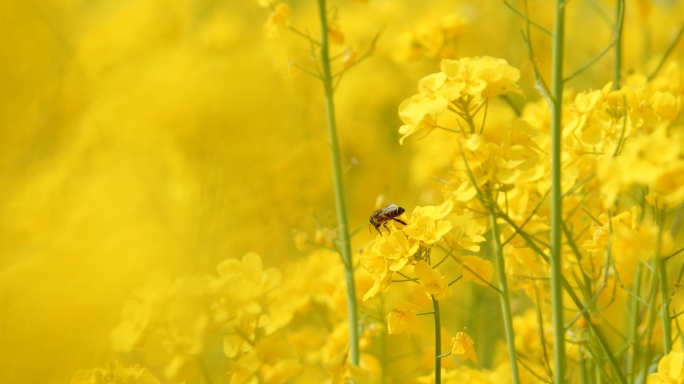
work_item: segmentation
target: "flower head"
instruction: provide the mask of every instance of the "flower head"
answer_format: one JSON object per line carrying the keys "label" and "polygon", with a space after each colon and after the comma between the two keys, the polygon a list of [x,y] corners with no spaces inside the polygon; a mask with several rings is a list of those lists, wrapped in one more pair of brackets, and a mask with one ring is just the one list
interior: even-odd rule
{"label": "flower head", "polygon": [[289,28],[289,20],[291,16],[291,7],[286,3],[277,3],[272,9],[264,26],[265,32],[268,38],[275,38],[279,36],[281,29]]}
{"label": "flower head", "polygon": [[442,276],[423,260],[419,260],[415,266],[415,273],[424,289],[428,293],[433,295],[436,300],[442,299],[448,291],[449,287],[446,277]]}
{"label": "flower head", "polygon": [[430,245],[440,240],[452,227],[451,221],[445,220],[441,220],[446,214],[442,214],[443,210],[437,209],[437,207],[416,207],[412,215],[411,222],[402,230],[411,238],[417,240],[426,245]]}
{"label": "flower head", "polygon": [[418,321],[416,312],[419,308],[417,305],[402,301],[399,301],[388,317],[388,330],[389,334],[397,334],[406,333],[408,336],[418,325]]}
{"label": "flower head", "polygon": [[473,363],[477,364],[477,357],[473,348],[474,342],[467,334],[465,331],[463,332],[458,332],[455,337],[451,339],[452,345],[452,354],[458,355],[462,362],[470,358]]}
{"label": "flower head", "polygon": [[491,281],[493,274],[493,265],[489,260],[485,260],[477,256],[463,256],[461,259],[461,265],[463,276],[463,282],[471,281],[471,280],[477,284],[487,286]]}

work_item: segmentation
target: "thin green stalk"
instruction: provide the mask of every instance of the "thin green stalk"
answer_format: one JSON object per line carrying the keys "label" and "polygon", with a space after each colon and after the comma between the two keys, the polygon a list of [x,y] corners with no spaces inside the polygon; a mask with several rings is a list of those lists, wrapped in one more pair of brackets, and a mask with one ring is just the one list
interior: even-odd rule
{"label": "thin green stalk", "polygon": [[508,349],[512,380],[514,384],[520,383],[517,361],[517,353],[515,347],[515,337],[513,329],[512,318],[505,267],[505,263],[503,255],[503,251],[501,245],[498,225],[496,221],[496,217],[494,213],[489,213],[493,247],[497,262],[497,270],[499,282],[500,298],[504,324],[505,336]]}
{"label": "thin green stalk", "polygon": [[381,376],[380,383],[382,384],[386,384],[387,368],[387,334],[388,334],[386,330],[381,330],[379,336],[379,342],[380,344],[379,349],[380,371]]}
{"label": "thin green stalk", "polygon": [[440,319],[439,302],[435,299],[433,295],[430,295],[432,301],[434,314],[434,337],[435,341],[434,360],[434,384],[441,384],[441,330]]}
{"label": "thin green stalk", "polygon": [[[654,272],[651,287],[647,325],[645,332],[645,345],[642,351],[642,360],[641,383],[646,383],[646,379],[650,365],[651,353],[651,338],[656,315],[656,305],[658,282],[658,275]],[[653,263],[657,263],[656,259]]]}
{"label": "thin green stalk", "polygon": [[350,356],[350,362],[355,365],[359,365],[359,335],[357,321],[357,311],[356,294],[352,256],[346,212],[343,183],[343,170],[336,126],[333,82],[329,57],[329,50],[326,0],[318,0],[321,35],[320,45],[321,51],[322,81],[324,85],[327,124],[332,162],[336,208],[341,254],[346,263],[345,270],[345,275],[347,287],[347,299],[349,330]]}
{"label": "thin green stalk", "polygon": [[551,218],[550,239],[550,266],[551,288],[552,319],[554,339],[554,383],[565,383],[566,360],[565,341],[565,331],[563,315],[563,292],[562,259],[562,202],[561,179],[561,119],[563,87],[564,16],[564,0],[557,0],[552,50],[552,98],[553,102],[551,126]]}
{"label": "thin green stalk", "polygon": [[[632,382],[634,379],[638,333],[639,317],[639,302],[635,296],[630,296],[628,306],[630,312],[629,317],[628,336],[631,347],[627,355],[627,374],[632,377]],[[635,295],[640,295],[641,287],[642,265],[638,263],[633,288]]]}
{"label": "thin green stalk", "polygon": [[[620,383],[627,384],[627,381],[616,360],[606,339],[599,328],[593,323],[589,313],[583,311],[583,315],[589,327],[593,332],[596,340],[608,359],[609,363],[617,375]],[[498,216],[503,219],[516,230],[523,238],[531,249],[545,261],[550,264],[550,258],[545,254],[528,234],[520,229],[514,221],[508,216],[504,212],[498,211]],[[583,304],[579,299],[567,280],[561,274],[561,280],[565,291],[578,309],[583,308]]]}
{"label": "thin green stalk", "polygon": [[665,355],[669,354],[672,348],[672,332],[671,327],[669,291],[668,284],[666,264],[666,260],[660,257],[661,240],[663,223],[660,223],[659,237],[657,241],[656,253],[655,257],[657,261],[658,267],[657,271],[659,276],[660,284],[661,310],[661,315],[663,334],[663,350]]}
{"label": "thin green stalk", "polygon": [[[658,64],[654,71],[648,76],[648,81],[653,80],[660,70],[673,50],[684,33],[684,23],[680,28],[675,38],[671,42],[666,49],[661,60]],[[643,57],[648,57],[647,55]]]}
{"label": "thin green stalk", "polygon": [[615,58],[613,70],[613,89],[615,90],[619,89],[619,85],[621,69],[622,59],[622,29],[624,17],[624,10],[625,4],[624,0],[616,0],[616,23],[618,23],[616,28],[615,53]]}
{"label": "thin green stalk", "polygon": [[578,364],[579,370],[579,380],[580,384],[588,384],[587,378],[586,365],[584,357],[584,352],[582,347],[580,347],[579,354],[579,360]]}

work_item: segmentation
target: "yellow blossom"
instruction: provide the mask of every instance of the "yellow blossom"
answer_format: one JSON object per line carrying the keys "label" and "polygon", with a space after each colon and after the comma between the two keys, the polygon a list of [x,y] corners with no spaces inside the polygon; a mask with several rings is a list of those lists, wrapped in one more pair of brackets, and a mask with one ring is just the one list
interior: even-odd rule
{"label": "yellow blossom", "polygon": [[419,260],[415,266],[415,273],[424,289],[428,293],[434,296],[436,300],[440,300],[447,294],[449,287],[447,278],[441,275],[423,260]]}
{"label": "yellow blossom", "polygon": [[340,45],[344,44],[345,37],[338,22],[334,19],[330,19],[328,22],[328,33],[330,42],[334,44]]}
{"label": "yellow blossom", "polygon": [[420,207],[416,207],[413,212],[410,222],[403,230],[403,232],[413,239],[417,240],[424,244],[429,245],[433,244],[441,239],[452,227],[451,221],[445,220],[440,220],[436,217],[442,217],[442,215],[437,214],[438,210],[432,209],[425,209]]}
{"label": "yellow blossom", "polygon": [[279,36],[280,30],[289,27],[289,19],[291,16],[291,10],[290,6],[286,3],[277,3],[273,8],[269,15],[266,23],[264,27],[266,34],[268,38],[275,38]]}
{"label": "yellow blossom", "polygon": [[418,325],[418,321],[416,311],[421,308],[417,305],[402,301],[399,301],[388,317],[388,330],[389,334],[398,334],[405,333],[408,335],[416,329]]}
{"label": "yellow blossom", "polygon": [[364,384],[370,384],[375,382],[374,378],[371,372],[366,369],[350,363],[348,360],[349,354],[348,347],[346,351],[338,355],[331,361],[325,365],[325,369],[333,376],[332,379],[331,384],[341,384],[350,380],[355,383]]}
{"label": "yellow blossom", "polygon": [[410,241],[403,232],[393,231],[390,235],[384,234],[382,238],[386,238],[386,241],[382,242],[380,248],[383,257],[391,261],[389,268],[392,271],[397,271],[404,267],[409,260],[409,258],[415,254],[419,247],[419,242],[412,239]]}
{"label": "yellow blossom", "polygon": [[361,262],[364,269],[370,273],[374,280],[374,284],[364,296],[363,299],[364,301],[374,296],[379,292],[384,290],[391,285],[393,272],[390,268],[390,262],[383,256],[382,251],[383,246],[387,241],[387,235],[380,237],[380,236],[364,250],[361,256]]}
{"label": "yellow blossom", "polygon": [[444,237],[447,244],[453,250],[463,249],[468,250],[472,252],[479,252],[480,248],[478,244],[486,240],[483,236],[479,235],[470,236],[466,236],[463,234],[459,236],[447,234]]}
{"label": "yellow blossom", "polygon": [[684,383],[684,372],[683,367],[684,357],[684,353],[680,351],[672,351],[667,355],[663,356],[658,363],[658,372],[649,375],[648,380],[649,384],[652,383],[679,384]]}
{"label": "yellow blossom", "polygon": [[405,124],[400,127],[399,132],[402,136],[400,139],[400,144],[403,144],[403,140],[407,137],[421,130],[426,131],[425,137],[436,128],[437,118],[447,110],[447,100],[440,96],[417,94],[401,103],[399,107],[399,116]]}
{"label": "yellow blossom", "polygon": [[354,49],[351,47],[347,47],[344,55],[342,58],[342,63],[343,67],[348,68],[354,65],[355,64],[358,57],[358,52]]}
{"label": "yellow blossom", "polygon": [[457,354],[462,362],[469,359],[475,364],[477,364],[477,357],[473,347],[474,343],[473,341],[466,332],[458,332],[455,337],[451,339],[452,345],[452,354]]}
{"label": "yellow blossom", "polygon": [[458,60],[443,60],[441,64],[442,71],[446,74],[450,81],[461,82],[464,84],[464,93],[472,97],[480,97],[491,98],[513,92],[521,92],[516,84],[520,77],[520,71],[512,67],[503,59],[498,59],[487,56],[482,57],[466,58]]}
{"label": "yellow blossom", "polygon": [[295,244],[298,250],[303,251],[304,251],[308,250],[307,237],[307,236],[306,232],[295,230],[293,230],[294,236]]}
{"label": "yellow blossom", "polygon": [[463,276],[463,282],[471,281],[471,280],[477,284],[487,286],[491,281],[494,270],[493,265],[489,260],[485,260],[477,256],[463,256],[461,259],[461,265]]}

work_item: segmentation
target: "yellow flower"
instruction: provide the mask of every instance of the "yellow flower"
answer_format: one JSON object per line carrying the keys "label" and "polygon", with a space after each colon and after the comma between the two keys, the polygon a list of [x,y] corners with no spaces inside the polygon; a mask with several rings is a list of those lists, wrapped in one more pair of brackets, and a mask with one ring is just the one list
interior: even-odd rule
{"label": "yellow flower", "polygon": [[305,251],[308,250],[307,237],[308,237],[306,233],[306,232],[301,231],[293,229],[294,238],[297,249],[301,251]]}
{"label": "yellow flower", "polygon": [[414,240],[409,241],[404,233],[399,231],[395,231],[388,235],[383,233],[383,238],[386,238],[386,241],[382,242],[380,248],[383,257],[391,261],[389,268],[392,271],[397,271],[404,267],[409,260],[409,258],[415,254],[419,247],[419,242]]}
{"label": "yellow flower", "polygon": [[286,3],[277,3],[273,8],[269,15],[264,28],[266,34],[268,38],[275,38],[279,36],[281,29],[289,28],[289,19],[291,16],[291,10],[290,6]]}
{"label": "yellow flower", "polygon": [[354,65],[355,64],[358,57],[358,54],[356,50],[351,47],[347,47],[341,61],[344,68],[348,68]]}
{"label": "yellow flower", "polygon": [[652,107],[659,116],[661,120],[668,120],[672,121],[678,116],[681,105],[681,96],[676,97],[668,92],[655,92],[652,97],[651,102]]}
{"label": "yellow flower", "polygon": [[421,130],[427,131],[424,137],[436,128],[437,118],[445,112],[447,108],[447,100],[438,95],[422,94],[417,94],[403,101],[399,107],[399,116],[405,124],[399,128],[399,133],[403,135],[399,140],[402,145],[405,138]]}
{"label": "yellow flower", "polygon": [[482,57],[464,58],[457,60],[442,60],[441,68],[451,81],[460,82],[464,83],[464,93],[473,97],[479,97],[490,98],[515,92],[520,94],[520,90],[516,83],[520,77],[520,71],[510,65],[503,59],[498,59],[487,56]]}
{"label": "yellow flower", "polygon": [[408,336],[418,325],[418,321],[416,311],[421,308],[417,305],[402,301],[399,301],[388,317],[388,328],[389,334],[397,334],[406,333]]}
{"label": "yellow flower", "polygon": [[411,223],[406,226],[403,230],[408,236],[425,244],[430,245],[440,240],[452,227],[451,222],[446,220],[439,220],[435,221],[433,217],[429,216],[422,216],[418,215]]}
{"label": "yellow flower", "polygon": [[338,355],[331,361],[325,365],[325,369],[333,376],[329,384],[341,384],[347,382],[352,382],[362,384],[367,384],[374,383],[375,381],[372,373],[366,369],[350,363],[348,359],[349,353],[349,349],[348,346],[346,351]]}
{"label": "yellow flower", "polygon": [[419,260],[415,266],[415,273],[424,289],[428,293],[433,295],[436,300],[442,299],[448,291],[449,287],[446,277],[442,276],[423,260]]}
{"label": "yellow flower", "polygon": [[491,281],[493,274],[493,265],[489,260],[485,260],[477,256],[465,256],[461,258],[461,265],[463,276],[463,282],[471,281],[471,280],[480,285],[487,286]]}
{"label": "yellow flower", "polygon": [[445,200],[445,202],[438,206],[427,206],[421,207],[419,206],[414,208],[413,214],[419,214],[422,216],[431,216],[434,220],[442,219],[452,212],[454,204],[452,200]]}
{"label": "yellow flower", "polygon": [[384,290],[392,284],[392,270],[390,270],[390,263],[383,255],[381,250],[384,244],[387,240],[386,236],[376,238],[362,253],[361,258],[361,262],[364,269],[370,273],[374,280],[374,284],[364,296],[363,299],[364,301],[374,296],[378,293]]}
{"label": "yellow flower", "polygon": [[658,372],[649,375],[648,380],[649,383],[656,383],[679,384],[684,383],[684,373],[683,369],[684,353],[677,351],[672,351],[667,355],[662,357],[658,364]]}
{"label": "yellow flower", "polygon": [[455,337],[451,339],[452,345],[452,354],[455,354],[459,356],[461,361],[464,361],[470,358],[473,363],[477,364],[477,357],[473,347],[474,343],[472,339],[464,332],[458,332]]}
{"label": "yellow flower", "polygon": [[466,228],[459,227],[455,227],[456,235],[450,234],[446,234],[444,237],[445,241],[449,247],[453,250],[463,249],[468,250],[472,252],[479,252],[480,248],[479,243],[486,241],[483,235],[475,235],[469,236],[467,232]]}

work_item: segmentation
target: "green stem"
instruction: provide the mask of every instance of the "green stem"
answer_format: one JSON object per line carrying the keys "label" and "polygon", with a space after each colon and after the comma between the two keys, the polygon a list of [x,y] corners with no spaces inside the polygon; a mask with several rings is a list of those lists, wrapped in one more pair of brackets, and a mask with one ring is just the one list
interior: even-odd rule
{"label": "green stem", "polygon": [[346,265],[345,274],[347,289],[347,297],[350,352],[350,362],[355,365],[359,365],[359,335],[357,321],[357,308],[353,266],[343,187],[343,170],[337,133],[333,93],[334,93],[329,54],[328,29],[327,25],[326,0],[318,0],[321,34],[321,53],[322,79],[324,86],[327,124],[332,162],[335,197],[341,253]]}
{"label": "green stem", "polygon": [[380,331],[379,339],[380,337],[379,361],[380,359],[380,372],[381,376],[380,383],[385,384],[386,380],[387,372],[387,330],[384,329]]}
{"label": "green stem", "polygon": [[578,363],[579,371],[579,380],[580,384],[587,384],[587,380],[586,363],[584,357],[584,352],[582,347],[580,345],[579,352],[579,359]]}
{"label": "green stem", "polygon": [[658,272],[660,283],[661,311],[661,316],[663,332],[663,351],[665,355],[669,354],[672,348],[672,336],[669,300],[670,294],[669,294],[667,274],[666,264],[666,260],[660,257],[660,238],[662,231],[662,222],[661,224],[661,229],[659,232],[659,238],[657,242],[657,252],[655,256],[658,261]]}
{"label": "green stem", "polygon": [[565,383],[566,360],[565,341],[565,332],[563,314],[563,292],[562,259],[562,208],[561,175],[561,118],[563,90],[564,13],[564,0],[556,0],[556,6],[555,23],[553,36],[552,57],[552,96],[553,104],[551,126],[551,218],[550,241],[550,264],[552,319],[554,339],[554,383]]}
{"label": "green stem", "polygon": [[[651,338],[656,315],[656,303],[658,283],[658,276],[654,271],[651,286],[647,324],[645,332],[645,340],[644,338],[645,345],[642,351],[642,360],[641,383],[646,383],[646,379],[650,367],[651,351]],[[654,260],[654,264],[658,262]],[[654,269],[657,267],[653,265]]]}
{"label": "green stem", "polygon": [[[629,303],[629,320],[628,337],[631,345],[627,355],[627,369],[628,375],[632,377],[632,382],[634,379],[638,333],[639,319],[639,302],[635,296],[630,296]],[[638,264],[633,286],[632,290],[636,295],[640,295],[641,287],[642,265]]]}
{"label": "green stem", "polygon": [[490,213],[490,219],[492,239],[494,251],[497,261],[497,269],[499,282],[500,298],[504,324],[505,336],[508,349],[512,380],[514,384],[520,383],[517,361],[517,353],[515,347],[515,337],[513,328],[508,289],[507,279],[505,269],[505,263],[500,238],[498,225],[496,221],[496,217],[494,213]]}
{"label": "green stem", "polygon": [[434,384],[441,384],[441,330],[440,319],[439,302],[435,299],[433,295],[430,296],[432,300],[434,315],[434,337],[435,341],[434,362]]}
{"label": "green stem", "polygon": [[613,71],[613,89],[615,90],[619,89],[619,85],[622,60],[622,26],[623,22],[624,10],[625,5],[624,0],[616,0],[617,5],[616,8],[616,23],[619,23],[616,27],[616,34],[617,32],[615,43],[615,59]]}
{"label": "green stem", "polygon": [[462,100],[461,105],[463,108],[464,118],[468,124],[470,129],[470,133],[475,133],[475,129],[474,122],[472,115],[471,115],[469,110],[470,100],[468,100],[468,102],[463,101]]}

